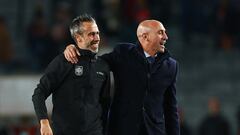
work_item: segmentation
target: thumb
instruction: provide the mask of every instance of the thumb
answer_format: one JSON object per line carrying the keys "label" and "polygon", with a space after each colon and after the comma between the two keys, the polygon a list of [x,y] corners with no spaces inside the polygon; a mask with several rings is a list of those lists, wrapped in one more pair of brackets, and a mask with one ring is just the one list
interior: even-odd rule
{"label": "thumb", "polygon": [[80,54],[78,50],[76,51],[78,56],[80,56]]}

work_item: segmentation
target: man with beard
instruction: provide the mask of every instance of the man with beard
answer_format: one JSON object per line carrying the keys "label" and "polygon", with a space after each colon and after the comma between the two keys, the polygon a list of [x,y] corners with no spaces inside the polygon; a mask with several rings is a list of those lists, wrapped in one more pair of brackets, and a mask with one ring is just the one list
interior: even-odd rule
{"label": "man with beard", "polygon": [[[41,135],[103,135],[103,121],[106,121],[105,117],[107,113],[108,102],[107,101],[109,93],[109,68],[107,63],[95,55],[98,51],[99,42],[100,40],[98,27],[94,19],[88,15],[81,15],[74,19],[70,27],[70,31],[73,38],[77,45],[76,48],[81,54],[79,57],[80,61],[74,64],[67,62],[63,54],[58,55],[48,66],[38,85],[33,94],[32,99],[37,116],[40,122],[40,129]],[[45,101],[52,93],[53,108],[52,117],[53,124],[50,127]]]}
{"label": "man with beard", "polygon": [[[136,44],[128,43],[124,43],[117,45],[113,51],[101,57],[107,61],[114,76],[115,82],[115,91],[113,100],[111,105],[109,119],[109,135],[179,135],[179,121],[177,109],[176,90],[177,62],[171,57],[169,52],[165,48],[165,44],[168,38],[166,31],[162,23],[156,20],[144,20],[138,25],[137,32],[138,41]],[[73,63],[77,62],[78,60],[83,61],[76,57],[78,52],[74,45],[69,45],[64,52],[65,58]]]}

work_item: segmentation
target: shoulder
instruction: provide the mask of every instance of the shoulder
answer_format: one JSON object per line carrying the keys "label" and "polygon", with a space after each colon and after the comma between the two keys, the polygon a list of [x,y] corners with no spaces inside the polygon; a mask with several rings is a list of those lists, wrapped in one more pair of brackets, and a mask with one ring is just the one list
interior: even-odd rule
{"label": "shoulder", "polygon": [[165,54],[164,54],[167,59],[166,59],[168,63],[168,64],[172,65],[176,65],[177,67],[178,62],[177,61],[173,56],[171,52],[169,50],[165,50]]}
{"label": "shoulder", "polygon": [[64,62],[68,62],[65,57],[63,53],[58,54],[55,58],[56,59],[59,61]]}
{"label": "shoulder", "polygon": [[166,69],[172,73],[176,73],[178,70],[178,65],[177,60],[173,58],[169,51],[167,51],[161,56],[163,60],[162,64],[164,65],[165,69]]}
{"label": "shoulder", "polygon": [[168,59],[169,62],[174,65],[177,65],[178,61],[177,63],[177,60],[170,56]]}
{"label": "shoulder", "polygon": [[63,53],[58,54],[54,59],[53,59],[51,63],[56,63],[54,64],[58,63],[61,64],[65,64],[69,63],[70,64],[65,58]]}
{"label": "shoulder", "polygon": [[169,69],[173,71],[177,71],[178,69],[178,64],[176,60],[172,57],[171,56],[167,58],[167,64]]}
{"label": "shoulder", "polygon": [[51,69],[57,69],[55,68],[59,69],[63,67],[63,68],[70,67],[71,67],[72,64],[65,59],[64,54],[60,53],[62,54],[57,55],[50,63],[49,62],[48,69],[50,68]]}
{"label": "shoulder", "polygon": [[172,57],[170,56],[168,59],[168,68],[171,72],[172,70],[175,75],[176,77],[179,69],[177,60],[176,60]]}

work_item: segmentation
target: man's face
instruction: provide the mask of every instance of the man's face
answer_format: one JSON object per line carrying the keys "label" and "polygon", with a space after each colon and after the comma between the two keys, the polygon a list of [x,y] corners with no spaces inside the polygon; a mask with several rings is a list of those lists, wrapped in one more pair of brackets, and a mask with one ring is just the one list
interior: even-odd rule
{"label": "man's face", "polygon": [[81,34],[80,36],[80,40],[78,40],[78,44],[81,49],[85,49],[90,50],[93,52],[97,53],[98,51],[99,44],[100,40],[99,31],[96,23],[94,22],[84,22],[82,26],[83,30],[82,36]]}
{"label": "man's face", "polygon": [[165,44],[168,38],[167,33],[166,35],[166,31],[163,25],[159,22],[155,22],[154,24],[153,22],[153,27],[152,27],[150,32],[149,33],[149,47],[150,47],[157,52],[159,52],[163,53],[165,49]]}

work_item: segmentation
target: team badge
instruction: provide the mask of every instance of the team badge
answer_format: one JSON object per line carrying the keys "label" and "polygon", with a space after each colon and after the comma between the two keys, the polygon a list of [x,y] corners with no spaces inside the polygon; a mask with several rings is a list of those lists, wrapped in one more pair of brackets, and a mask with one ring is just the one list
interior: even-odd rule
{"label": "team badge", "polygon": [[75,75],[77,76],[81,76],[83,73],[83,66],[80,66],[76,65],[75,68]]}

